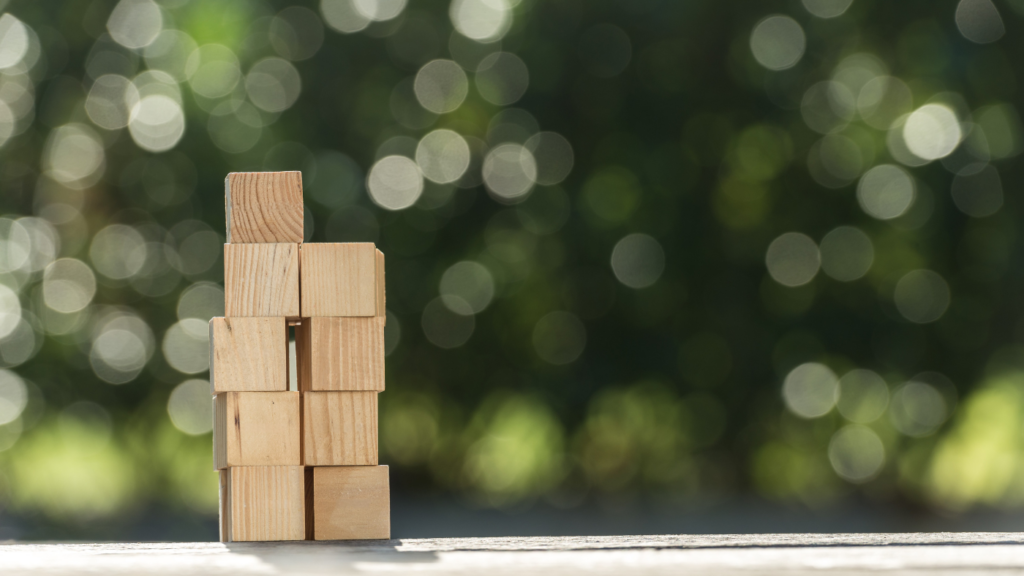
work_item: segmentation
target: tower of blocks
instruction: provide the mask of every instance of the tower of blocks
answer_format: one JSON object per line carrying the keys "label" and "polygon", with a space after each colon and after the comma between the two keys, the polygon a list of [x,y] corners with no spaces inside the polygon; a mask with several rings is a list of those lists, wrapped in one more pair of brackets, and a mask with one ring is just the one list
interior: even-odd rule
{"label": "tower of blocks", "polygon": [[[210,377],[214,406],[213,463],[220,476],[220,535],[222,541],[258,541],[383,539],[390,538],[389,467],[378,465],[377,394],[384,390],[384,330],[385,318],[384,255],[370,243],[303,243],[304,212],[300,172],[230,173],[226,180],[226,240],[224,255],[225,317],[210,320]],[[290,340],[294,337],[295,381],[290,385]]]}

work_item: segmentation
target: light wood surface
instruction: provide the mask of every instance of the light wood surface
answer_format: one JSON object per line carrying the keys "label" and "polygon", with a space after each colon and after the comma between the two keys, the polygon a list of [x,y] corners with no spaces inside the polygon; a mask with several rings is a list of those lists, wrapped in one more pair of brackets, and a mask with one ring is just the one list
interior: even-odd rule
{"label": "light wood surface", "polygon": [[409,539],[349,542],[223,543],[204,542],[100,543],[26,543],[9,541],[0,543],[0,570],[6,576],[36,575],[83,576],[162,575],[187,576],[230,574],[246,576],[332,574],[344,576],[369,573],[453,575],[515,575],[560,576],[592,575],[741,576],[799,574],[813,575],[918,576],[937,574],[980,575],[1017,574],[1024,570],[1024,534],[1020,533],[955,533],[869,534],[795,534],[536,537]]}
{"label": "light wood surface", "polygon": [[288,391],[288,344],[287,323],[285,318],[240,317],[228,318],[217,317],[210,320],[210,381],[213,394],[228,391]]}
{"label": "light wood surface", "polygon": [[306,535],[306,493],[305,468],[300,466],[244,466],[229,468],[220,471],[221,492],[220,496],[221,542],[305,540]]}
{"label": "light wood surface", "polygon": [[389,471],[387,466],[342,466],[313,468],[313,520],[315,540],[354,540],[390,538],[390,520]]}
{"label": "light wood surface", "polygon": [[303,319],[301,327],[296,329],[296,351],[302,356],[298,360],[298,385],[300,391],[383,391],[385,387],[384,317],[316,317]]}
{"label": "light wood surface", "polygon": [[301,466],[300,392],[280,392],[224,392],[214,396],[214,424],[213,435],[214,469],[237,466]]}
{"label": "light wood surface", "polygon": [[372,243],[314,243],[301,245],[301,285],[303,317],[362,317],[378,315],[377,252]]}
{"label": "light wood surface", "polygon": [[337,466],[354,465],[359,466],[376,465],[378,461],[378,405],[376,392],[303,392],[303,464],[307,466]]}
{"label": "light wood surface", "polygon": [[225,317],[298,317],[300,312],[299,297],[299,244],[224,244]]}
{"label": "light wood surface", "polygon": [[383,318],[386,318],[386,293],[385,270],[385,258],[383,253],[378,249],[376,252],[376,268],[377,296],[376,300],[377,304],[377,310],[376,315]]}
{"label": "light wood surface", "polygon": [[229,173],[225,180],[226,237],[228,243],[302,243],[304,231],[304,213],[301,172],[263,172]]}

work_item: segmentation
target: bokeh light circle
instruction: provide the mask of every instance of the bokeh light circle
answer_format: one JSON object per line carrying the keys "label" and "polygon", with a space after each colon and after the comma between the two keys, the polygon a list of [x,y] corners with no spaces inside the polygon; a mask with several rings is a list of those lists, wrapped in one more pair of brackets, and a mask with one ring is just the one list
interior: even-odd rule
{"label": "bokeh light circle", "polygon": [[0,69],[8,69],[20,64],[28,53],[30,45],[29,33],[25,24],[12,14],[4,13],[0,18]]}
{"label": "bokeh light circle", "polygon": [[17,373],[4,369],[0,369],[0,426],[6,425],[17,419],[23,412],[28,402],[28,389],[23,379]]}
{"label": "bokeh light circle", "polygon": [[495,284],[491,272],[483,265],[474,261],[461,261],[448,268],[442,276],[439,287],[442,301],[455,313],[464,314],[468,309],[471,314],[480,313],[489,306],[495,295]]}
{"label": "bokeh light circle", "polygon": [[22,324],[23,316],[23,309],[18,294],[10,288],[4,285],[0,284],[0,339],[5,338],[13,333]]}
{"label": "bokeh light circle", "polygon": [[176,323],[167,330],[162,343],[162,350],[165,358],[171,367],[185,374],[195,374],[209,369],[209,323],[196,318],[186,318]]}
{"label": "bokeh light circle", "polygon": [[107,22],[107,29],[112,39],[126,48],[137,49],[145,47],[153,43],[163,29],[163,16],[160,6],[152,0],[121,0],[111,12]]}
{"label": "bokeh light circle", "polygon": [[534,348],[539,357],[550,364],[563,365],[571,363],[578,359],[585,349],[587,340],[587,334],[585,326],[574,314],[563,311],[555,311],[544,316],[535,324],[532,336]]}
{"label": "bokeh light circle", "polygon": [[170,395],[167,405],[167,411],[172,424],[179,430],[189,435],[200,435],[211,432],[213,425],[213,410],[209,382],[201,379],[191,379],[183,382],[174,388]]}
{"label": "bokeh light circle", "polygon": [[857,189],[857,200],[864,212],[877,219],[888,220],[901,216],[909,210],[913,203],[916,195],[916,185],[911,175],[901,167],[890,164],[883,164],[868,170],[860,179]]}
{"label": "bokeh light circle", "polygon": [[958,172],[953,180],[951,191],[954,204],[963,213],[975,218],[982,218],[991,216],[999,211],[1004,202],[1004,196],[1002,180],[997,169],[990,164],[977,163],[969,165]]}
{"label": "bokeh light circle", "polygon": [[319,50],[323,44],[324,36],[323,24],[317,14],[308,8],[301,6],[288,6],[282,10],[270,20],[269,29],[269,37],[271,45],[278,55],[288,60],[295,61],[306,60],[313,57]]}
{"label": "bokeh light circle", "polygon": [[225,305],[224,290],[220,285],[209,282],[198,282],[185,289],[180,296],[177,306],[177,315],[179,319],[194,318],[207,322],[212,318],[224,315]]}
{"label": "bokeh light circle", "polygon": [[294,65],[281,58],[266,58],[254,64],[245,78],[245,89],[251,101],[256,107],[268,112],[281,112],[291,107],[297,100],[301,91],[302,84],[300,75]]}
{"label": "bokeh light circle", "polygon": [[118,385],[124,384],[136,379],[151,357],[154,349],[154,339],[151,329],[143,320],[133,313],[124,311],[105,312],[103,319],[93,328],[92,341],[89,357],[90,364],[96,376],[108,383]]}
{"label": "bokeh light circle", "polygon": [[360,14],[370,20],[382,22],[394,19],[402,13],[407,4],[407,0],[352,0],[353,5]]}
{"label": "bokeh light circle", "polygon": [[164,152],[174,147],[180,140],[185,132],[185,119],[184,112],[179,102],[165,95],[156,94],[144,97],[132,108],[129,124],[129,130],[132,138],[139,147],[150,152]]}
{"label": "bokeh light circle", "polygon": [[524,145],[533,155],[537,168],[536,180],[538,184],[549,186],[561,183],[571,173],[574,163],[574,154],[573,147],[565,137],[558,133],[545,131],[536,134],[527,139]]}
{"label": "bokeh light circle", "polygon": [[462,68],[452,60],[438,59],[429,62],[423,65],[416,74],[413,87],[417,100],[427,110],[436,114],[443,114],[452,112],[460,107],[468,94],[468,79]]}
{"label": "bokeh light circle", "polygon": [[806,37],[800,24],[790,17],[782,15],[772,15],[758,22],[752,31],[749,42],[750,49],[758,63],[770,70],[776,71],[790,68],[799,62],[803,55],[806,47]]}
{"label": "bokeh light circle", "polygon": [[416,149],[416,161],[424,177],[436,183],[444,184],[454,182],[460,179],[469,167],[471,159],[471,153],[467,140],[453,130],[439,129],[426,134],[419,142]]}
{"label": "bokeh light circle", "polygon": [[875,421],[885,413],[889,400],[889,391],[885,380],[875,372],[865,369],[854,369],[842,376],[839,381],[840,387],[839,399],[837,405],[838,410],[843,417],[852,422],[862,424],[867,424]]}
{"label": "bokeh light circle", "polygon": [[829,444],[828,453],[829,459],[836,473],[845,480],[855,483],[865,482],[877,476],[885,463],[885,451],[883,443],[877,434],[871,429],[865,426],[855,424],[844,427],[834,434]]}
{"label": "bokeh light circle", "polygon": [[472,308],[468,303],[453,295],[448,295],[444,298],[439,297],[426,304],[421,317],[421,325],[427,340],[440,348],[448,349],[457,348],[465,344],[473,334],[475,327],[475,322]]}
{"label": "bokeh light circle", "polygon": [[823,364],[811,362],[799,365],[788,373],[784,381],[782,392],[783,398],[788,409],[799,417],[810,419],[823,416],[832,410],[838,400],[839,390],[839,382],[833,371]]}
{"label": "bokeh light circle", "polygon": [[506,0],[453,0],[450,7],[449,13],[452,24],[459,33],[468,38],[479,42],[488,43],[500,40],[509,30],[513,22],[513,17],[510,3]]}
{"label": "bokeh light circle", "polygon": [[639,289],[651,286],[661,277],[665,268],[665,257],[664,250],[659,242],[648,234],[634,233],[624,237],[617,242],[611,254],[611,268],[617,279],[623,284],[631,288]]}
{"label": "bokeh light circle", "polygon": [[934,322],[943,316],[949,306],[951,297],[949,286],[943,277],[934,271],[922,269],[909,272],[902,277],[896,285],[893,297],[896,307],[902,316],[913,323],[924,324]]}
{"label": "bokeh light circle", "polygon": [[947,106],[942,104],[926,104],[911,113],[904,122],[902,132],[903,138],[909,151],[918,157],[927,161],[936,160],[947,156],[952,153],[960,143],[962,136],[962,130],[955,112]]}
{"label": "bokeh light circle", "polygon": [[864,276],[870,270],[875,258],[873,243],[866,233],[855,227],[849,226],[841,226],[832,230],[823,237],[820,245],[821,265],[824,272],[833,279],[845,282],[854,281]]}
{"label": "bokeh light circle", "polygon": [[896,429],[907,436],[920,438],[932,435],[947,419],[949,415],[949,408],[941,393],[933,386],[925,382],[911,380],[900,386],[893,392],[889,414],[891,422]]}
{"label": "bokeh light circle", "polygon": [[107,74],[96,79],[89,91],[85,104],[85,110],[89,117],[97,126],[109,130],[121,129],[128,125],[130,112],[139,98],[138,90],[128,78],[115,74]]}
{"label": "bokeh light circle", "polygon": [[775,281],[785,286],[792,287],[800,286],[808,283],[816,276],[821,266],[821,255],[817,246],[813,240],[804,234],[792,232],[779,235],[769,246],[764,259],[769,273]]}
{"label": "bokeh light circle", "polygon": [[998,9],[992,0],[960,0],[957,6],[955,14],[955,22],[961,34],[967,39],[978,44],[988,44],[996,41],[1004,36],[1006,29]]}
{"label": "bokeh light circle", "polygon": [[54,311],[62,313],[69,313],[78,312],[90,304],[96,292],[96,280],[91,268],[79,260],[72,258],[63,258],[55,261],[46,267],[43,276],[43,298],[46,305]]}
{"label": "bokeh light circle", "polygon": [[320,0],[320,10],[326,24],[337,32],[349,34],[361,31],[367,28],[372,21],[358,10],[357,10],[353,0]]}
{"label": "bokeh light circle", "polygon": [[405,156],[397,155],[391,155],[378,160],[371,169],[367,179],[367,189],[372,200],[381,207],[390,210],[401,210],[412,206],[422,194],[424,187],[423,177],[417,164],[411,159]]}
{"label": "bokeh light circle", "polygon": [[802,0],[802,4],[808,12],[817,17],[825,19],[834,18],[840,16],[846,12],[854,1],[852,0]]}
{"label": "bokeh light circle", "polygon": [[42,162],[45,173],[55,180],[71,187],[80,189],[91,185],[103,175],[106,165],[106,156],[102,142],[94,130],[84,125],[71,123],[64,125],[51,132],[44,147]]}
{"label": "bokeh light circle", "polygon": [[482,59],[477,68],[475,78],[475,82],[478,92],[486,101],[499,106],[506,106],[517,102],[525,93],[529,85],[529,71],[523,60],[514,54],[507,52],[497,52]]}
{"label": "bokeh light circle", "polygon": [[482,172],[485,186],[491,193],[502,199],[514,201],[523,197],[532,190],[537,178],[537,165],[531,152],[522,145],[514,144],[502,144],[488,151],[483,163]]}
{"label": "bokeh light circle", "polygon": [[92,241],[89,252],[90,258],[97,272],[109,278],[120,280],[126,279],[138,274],[146,263],[147,252],[145,248],[145,239],[135,228],[122,224],[112,224],[97,232]]}

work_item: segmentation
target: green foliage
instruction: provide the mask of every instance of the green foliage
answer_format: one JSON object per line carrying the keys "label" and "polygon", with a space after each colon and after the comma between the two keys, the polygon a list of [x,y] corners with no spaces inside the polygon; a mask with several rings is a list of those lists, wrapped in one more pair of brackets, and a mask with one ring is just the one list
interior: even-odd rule
{"label": "green foliage", "polygon": [[[396,467],[405,492],[450,491],[487,506],[510,507],[548,497],[576,503],[632,492],[693,496],[747,492],[819,506],[856,492],[955,509],[1020,503],[1020,369],[1006,359],[1020,339],[1018,198],[1024,136],[1019,107],[1023,4],[1016,0],[964,17],[957,1],[889,3],[872,0],[753,3],[655,0],[459,0],[459,11],[443,0],[401,1],[71,0],[55,10],[44,2],[6,2],[0,32],[0,505],[24,517],[37,513],[68,526],[98,518],[123,518],[153,504],[211,516],[217,506],[205,401],[188,395],[206,375],[204,321],[222,312],[223,177],[230,171],[302,170],[309,242],[375,241],[387,256],[388,390],[381,398],[381,460]],[[855,384],[842,377],[856,368],[874,371],[888,386],[888,407],[875,421],[848,422],[835,402]],[[456,132],[441,149],[420,144],[438,128]],[[787,382],[805,362],[818,364],[814,382]],[[377,162],[393,155],[406,170],[385,172]],[[805,420],[794,407],[811,405],[824,413]]]}

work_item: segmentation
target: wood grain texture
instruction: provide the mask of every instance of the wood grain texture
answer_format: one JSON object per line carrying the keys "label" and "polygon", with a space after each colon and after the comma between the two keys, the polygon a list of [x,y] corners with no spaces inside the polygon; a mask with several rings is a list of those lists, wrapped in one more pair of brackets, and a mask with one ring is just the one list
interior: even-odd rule
{"label": "wood grain texture", "polygon": [[385,260],[384,255],[380,250],[376,250],[376,258],[377,306],[377,317],[386,318],[386,294],[385,271]]}
{"label": "wood grain texture", "polygon": [[221,542],[306,540],[306,514],[305,469],[300,466],[247,466],[230,468],[220,471],[221,483]]}
{"label": "wood grain texture", "polygon": [[299,392],[224,392],[214,396],[214,468],[219,469],[237,466],[301,466],[301,425]]}
{"label": "wood grain texture", "polygon": [[298,383],[300,391],[384,391],[385,384],[384,317],[351,317],[347,318],[325,317],[305,318],[300,329],[295,330],[297,351],[301,356],[298,360]]}
{"label": "wood grain texture", "polygon": [[227,467],[228,457],[227,451],[228,429],[228,404],[226,394],[216,395],[212,397],[214,423],[212,431],[212,435],[213,445],[212,449],[214,470],[219,470]]}
{"label": "wood grain texture", "polygon": [[362,317],[378,315],[377,261],[376,250],[372,243],[315,243],[302,245],[301,252],[302,317]]}
{"label": "wood grain texture", "polygon": [[231,526],[230,522],[231,516],[231,499],[229,478],[227,470],[218,470],[219,484],[219,542],[228,542],[231,534]]}
{"label": "wood grain texture", "polygon": [[[445,575],[483,574],[487,575],[526,574],[533,576],[655,575],[722,576],[777,574],[853,576],[1000,575],[1019,573],[1024,567],[1024,535],[1017,533],[930,532],[894,534],[773,534],[455,538],[412,538],[357,542],[220,543],[210,542],[91,542],[53,543],[6,541],[0,547],[0,562],[4,575],[115,576],[165,575],[184,576],[236,575],[245,576],[330,574],[335,576],[364,575],[368,572]],[[570,514],[555,527],[574,531],[603,528],[580,523],[581,516]],[[658,516],[676,516],[685,524],[689,514],[670,507]],[[531,517],[531,512],[503,525],[510,532]],[[964,525],[947,516],[937,524],[945,528]],[[477,513],[466,531],[480,525]],[[778,518],[780,524],[788,522],[785,511]],[[547,527],[553,515],[541,514]],[[622,519],[606,513],[599,518]],[[820,527],[820,517],[810,525]]]}
{"label": "wood grain texture", "polygon": [[226,237],[228,243],[302,243],[304,231],[304,211],[301,172],[264,172],[230,173],[225,180]]}
{"label": "wood grain texture", "polygon": [[376,392],[303,392],[303,464],[307,466],[363,466],[376,465],[378,461],[378,405]]}
{"label": "wood grain texture", "polygon": [[232,391],[288,391],[288,339],[286,318],[281,317],[273,318],[251,317],[221,318],[217,317],[210,320],[210,382],[213,393]]}
{"label": "wood grain texture", "polygon": [[224,244],[225,317],[298,317],[300,312],[299,297],[299,244]]}
{"label": "wood grain texture", "polygon": [[389,471],[387,466],[343,466],[339,467],[318,467],[313,469],[314,479],[313,498],[314,540],[390,539],[390,508]]}

